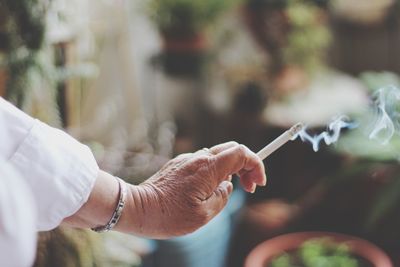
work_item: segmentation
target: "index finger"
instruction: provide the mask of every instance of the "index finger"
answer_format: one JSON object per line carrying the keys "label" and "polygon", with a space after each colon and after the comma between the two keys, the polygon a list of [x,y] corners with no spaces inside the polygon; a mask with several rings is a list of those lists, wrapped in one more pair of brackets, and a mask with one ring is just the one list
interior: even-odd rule
{"label": "index finger", "polygon": [[231,142],[228,142],[220,144],[214,146],[209,149],[211,153],[215,155],[220,153],[225,150],[239,145],[238,143],[234,141],[229,141]]}
{"label": "index finger", "polygon": [[[243,145],[237,145],[225,150],[214,156],[215,158],[215,167],[219,177],[225,177],[236,173],[240,173],[242,179],[245,183],[243,184],[248,184],[252,186],[253,182],[259,185],[266,185],[266,178],[264,166],[260,158],[253,152]],[[247,192],[252,190],[246,187]]]}

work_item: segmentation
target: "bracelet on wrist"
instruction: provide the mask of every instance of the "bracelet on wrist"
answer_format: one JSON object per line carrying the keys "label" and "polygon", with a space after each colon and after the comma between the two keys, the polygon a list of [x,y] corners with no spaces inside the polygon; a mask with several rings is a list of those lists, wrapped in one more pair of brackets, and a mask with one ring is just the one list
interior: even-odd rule
{"label": "bracelet on wrist", "polygon": [[113,229],[114,227],[118,222],[122,214],[125,204],[126,197],[127,193],[127,187],[125,182],[121,179],[117,177],[115,178],[118,180],[119,186],[119,198],[118,203],[109,221],[106,225],[102,226],[100,226],[90,229],[98,233],[107,232]]}

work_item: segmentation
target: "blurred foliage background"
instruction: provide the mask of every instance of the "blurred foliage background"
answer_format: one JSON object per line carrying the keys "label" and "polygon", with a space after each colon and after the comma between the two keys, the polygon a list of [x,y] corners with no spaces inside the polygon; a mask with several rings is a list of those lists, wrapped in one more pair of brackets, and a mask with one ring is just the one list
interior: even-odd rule
{"label": "blurred foliage background", "polygon": [[[167,161],[176,155],[231,140],[242,143],[257,151],[291,125],[301,120],[315,133],[324,129],[333,116],[345,114],[356,120],[364,120],[371,102],[371,97],[378,89],[389,85],[400,86],[400,2],[395,0],[350,1],[346,0],[237,0],[212,1],[168,0],[100,0],[0,0],[0,94],[28,113],[52,125],[63,129],[91,147],[102,168],[133,183],[139,183],[152,175]],[[397,133],[386,146],[370,140],[361,129],[345,132],[337,145],[322,148],[317,154],[313,152],[310,145],[297,141],[288,144],[265,161],[270,185],[248,196],[237,187],[227,208],[207,226],[188,236],[171,240],[157,241],[116,234],[98,235],[86,231],[60,228],[48,233],[40,234],[36,266],[230,266],[240,266],[251,249],[260,242],[282,233],[307,230],[333,231],[355,235],[370,240],[386,251],[396,263],[400,262],[399,222],[400,180],[400,141]]]}

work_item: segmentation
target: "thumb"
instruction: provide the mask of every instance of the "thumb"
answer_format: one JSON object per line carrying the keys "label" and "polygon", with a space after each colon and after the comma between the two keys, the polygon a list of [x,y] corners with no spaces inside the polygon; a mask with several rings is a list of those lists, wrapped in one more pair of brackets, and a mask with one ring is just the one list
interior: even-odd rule
{"label": "thumb", "polygon": [[205,206],[209,214],[210,218],[212,218],[216,216],[225,206],[233,190],[233,186],[232,182],[228,181],[222,181],[213,192],[211,196],[206,200],[205,201]]}

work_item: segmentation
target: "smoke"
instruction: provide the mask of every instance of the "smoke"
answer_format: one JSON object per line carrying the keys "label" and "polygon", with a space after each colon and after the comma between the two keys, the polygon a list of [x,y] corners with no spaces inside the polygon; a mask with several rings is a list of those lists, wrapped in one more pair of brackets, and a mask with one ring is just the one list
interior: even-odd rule
{"label": "smoke", "polygon": [[361,126],[370,140],[374,140],[379,142],[383,145],[387,145],[395,134],[400,134],[400,89],[394,86],[386,86],[376,91],[376,93],[372,95],[370,108],[364,118],[358,122],[352,122],[348,116],[342,115],[337,117],[330,122],[327,127],[327,130],[317,135],[312,135],[307,132],[307,127],[305,127],[294,138],[300,137],[302,141],[311,143],[314,151],[316,152],[319,150],[321,142],[323,142],[327,145],[337,142],[343,129],[353,129]]}
{"label": "smoke", "polygon": [[400,132],[400,115],[399,111],[400,103],[400,90],[394,86],[388,86],[378,90],[373,96],[373,106],[372,123],[366,128],[370,131],[369,138],[376,140],[380,142],[384,145],[388,144],[394,134]]}
{"label": "smoke", "polygon": [[305,127],[299,132],[295,138],[300,137],[303,142],[310,142],[312,145],[314,151],[317,152],[319,149],[321,141],[324,141],[326,145],[330,145],[333,143],[337,142],[340,136],[342,129],[351,129],[357,127],[357,123],[351,122],[347,116],[342,115],[336,118],[327,126],[327,130],[317,135],[312,135],[307,132],[307,127]]}

